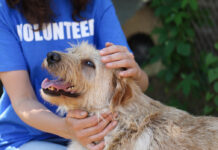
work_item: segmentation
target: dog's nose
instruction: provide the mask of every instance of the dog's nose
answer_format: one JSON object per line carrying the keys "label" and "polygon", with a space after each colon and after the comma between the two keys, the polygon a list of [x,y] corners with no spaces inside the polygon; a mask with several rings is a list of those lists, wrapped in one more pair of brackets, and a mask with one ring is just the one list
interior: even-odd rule
{"label": "dog's nose", "polygon": [[50,52],[48,53],[47,54],[47,60],[48,64],[53,64],[58,62],[62,59],[61,58],[60,54],[59,54],[55,52]]}

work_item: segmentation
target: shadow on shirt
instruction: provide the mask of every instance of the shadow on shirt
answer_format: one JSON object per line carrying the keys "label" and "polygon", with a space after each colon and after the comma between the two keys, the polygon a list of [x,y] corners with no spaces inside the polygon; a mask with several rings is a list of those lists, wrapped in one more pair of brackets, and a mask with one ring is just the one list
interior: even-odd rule
{"label": "shadow on shirt", "polygon": [[0,82],[0,97],[1,97],[3,90],[3,86],[1,80]]}

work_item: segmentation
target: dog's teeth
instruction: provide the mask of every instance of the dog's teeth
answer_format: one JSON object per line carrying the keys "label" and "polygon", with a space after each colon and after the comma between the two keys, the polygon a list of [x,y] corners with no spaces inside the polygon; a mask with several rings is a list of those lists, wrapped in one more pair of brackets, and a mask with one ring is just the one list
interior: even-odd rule
{"label": "dog's teeth", "polygon": [[48,89],[52,91],[56,90],[55,89],[54,87],[49,87]]}
{"label": "dog's teeth", "polygon": [[72,87],[68,87],[67,90],[73,90],[73,85]]}

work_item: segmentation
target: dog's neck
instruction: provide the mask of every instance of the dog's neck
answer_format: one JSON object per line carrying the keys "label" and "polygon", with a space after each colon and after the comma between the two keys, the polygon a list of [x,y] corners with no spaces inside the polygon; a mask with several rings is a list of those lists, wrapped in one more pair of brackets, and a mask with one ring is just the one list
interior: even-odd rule
{"label": "dog's neck", "polygon": [[125,120],[127,121],[124,121],[128,123],[129,120],[134,120],[139,124],[144,120],[147,118],[153,117],[161,111],[161,107],[163,107],[160,103],[153,100],[141,92],[137,94],[126,104],[127,105],[117,107],[115,111],[119,113],[120,119]]}
{"label": "dog's neck", "polygon": [[138,85],[137,83],[132,80],[129,81],[129,82],[131,86],[131,88],[130,86],[132,92],[131,97],[130,97],[121,104],[116,107],[115,106],[115,111],[122,113],[120,114],[129,115],[127,116],[132,115],[134,116],[132,117],[139,117],[134,115],[141,115],[145,116],[146,115],[150,115],[159,111],[160,111],[160,108],[163,107],[159,102],[155,101],[149,97],[144,94],[141,89]]}
{"label": "dog's neck", "polygon": [[114,108],[111,108],[111,96],[106,96],[95,98],[97,100],[89,99],[93,97],[89,96],[86,101],[85,99],[86,104],[81,105],[83,106],[78,106],[78,108],[71,108],[63,107],[65,106],[59,107],[59,112],[66,112],[71,109],[81,109],[86,111],[91,115],[99,115],[105,112],[109,112],[109,111],[118,113],[121,119],[122,118],[127,121],[130,120],[142,120],[147,117],[152,116],[160,111],[163,106],[163,105],[158,102],[155,101],[150,98],[143,93],[138,85],[134,82],[131,84],[131,88],[135,90],[132,92],[132,96],[128,99],[127,99],[125,103],[121,104],[120,104]]}
{"label": "dog's neck", "polygon": [[130,120],[138,120],[138,123],[140,123],[140,120],[143,120],[148,117],[153,116],[161,111],[161,108],[164,107],[163,105],[158,102],[153,100],[144,94],[141,90],[139,86],[135,83],[131,84],[131,86],[132,89],[134,89],[134,92],[133,92],[131,97],[123,104],[119,104],[119,105],[112,109],[111,108],[110,100],[106,100],[103,104],[102,102],[101,105],[97,105],[93,107],[85,108],[91,115],[96,114],[98,115],[102,113],[110,111],[118,113],[120,117],[117,117],[121,119],[121,118],[127,121]]}

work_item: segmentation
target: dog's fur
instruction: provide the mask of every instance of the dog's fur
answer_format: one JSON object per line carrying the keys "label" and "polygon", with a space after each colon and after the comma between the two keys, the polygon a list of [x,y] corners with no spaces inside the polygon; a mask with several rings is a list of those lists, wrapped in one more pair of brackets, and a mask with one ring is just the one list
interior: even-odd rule
{"label": "dog's fur", "polygon": [[[54,65],[48,65],[46,59],[44,60],[43,65],[50,73],[63,79],[67,82],[74,86],[74,91],[78,92],[80,96],[73,98],[65,96],[50,96],[41,91],[42,97],[46,100],[53,104],[58,105],[61,110],[66,112],[71,109],[82,109],[94,114],[98,114],[107,111],[117,112],[119,114],[117,118],[118,124],[105,138],[106,145],[104,150],[218,150],[218,118],[212,117],[195,117],[181,110],[161,104],[160,102],[154,100],[143,94],[140,88],[132,78],[120,78],[118,75],[119,70],[115,69],[107,69],[101,61],[99,52],[92,46],[84,42],[78,46],[68,49],[68,53],[56,52],[61,55],[61,61]],[[80,144],[75,141],[73,141],[67,150],[86,150]],[[90,67],[85,64],[86,61],[93,61],[95,68]]]}

